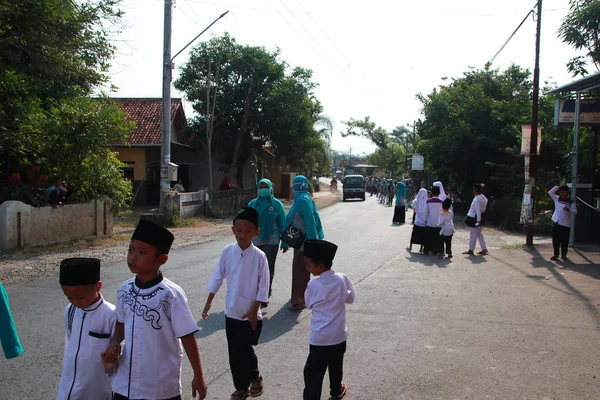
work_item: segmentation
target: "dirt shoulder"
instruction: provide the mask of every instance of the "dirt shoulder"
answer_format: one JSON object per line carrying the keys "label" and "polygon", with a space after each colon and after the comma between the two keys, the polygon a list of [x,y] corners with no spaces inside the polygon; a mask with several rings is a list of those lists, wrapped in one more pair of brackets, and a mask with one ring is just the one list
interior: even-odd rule
{"label": "dirt shoulder", "polygon": [[[43,247],[29,248],[0,255],[0,281],[6,284],[15,284],[57,274],[60,261],[66,258],[75,257],[92,257],[101,259],[103,263],[109,264],[124,261],[126,257],[128,243],[133,231],[133,226],[122,226],[116,225],[113,230],[113,234],[110,238],[100,239],[84,239],[72,242],[57,244]],[[200,218],[193,221],[186,227],[170,229],[176,237],[172,248],[176,249],[207,242],[231,233],[231,221],[227,219],[217,220]],[[332,193],[328,191],[321,191],[314,194],[315,204],[320,209],[336,204],[340,199],[339,193]],[[291,202],[284,202],[287,209],[291,206]]]}

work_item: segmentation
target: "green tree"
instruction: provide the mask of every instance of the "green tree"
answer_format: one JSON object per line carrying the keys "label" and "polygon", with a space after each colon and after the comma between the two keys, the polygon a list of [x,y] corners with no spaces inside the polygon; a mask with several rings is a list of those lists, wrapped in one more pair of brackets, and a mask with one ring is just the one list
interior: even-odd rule
{"label": "green tree", "polygon": [[407,154],[415,152],[418,146],[419,140],[416,130],[413,128],[412,130],[405,126],[397,126],[391,133],[391,140],[401,145],[403,149],[405,154]]}
{"label": "green tree", "polygon": [[588,62],[592,63],[596,70],[600,70],[600,2],[597,0],[570,0],[569,12],[563,20],[558,32],[560,38],[566,43],[574,47],[575,49],[584,51],[585,55],[576,56],[569,61],[567,65],[567,70],[574,76],[588,74]]}
{"label": "green tree", "polygon": [[322,107],[312,92],[317,85],[312,82],[312,71],[298,67],[292,70],[279,57],[279,50],[268,51],[262,47],[242,46],[227,34],[203,43],[194,48],[187,63],[182,67],[180,77],[175,83],[175,87],[185,92],[187,99],[191,101],[198,116],[193,120],[188,134],[195,139],[197,145],[207,147],[204,133],[208,120],[214,126],[214,152],[220,162],[234,170],[238,186],[243,182],[243,165],[266,144],[273,149],[277,155],[292,164],[308,166],[307,154],[324,147],[324,142],[315,128],[315,124],[322,112]]}
{"label": "green tree", "polygon": [[383,128],[379,126],[374,122],[371,121],[369,115],[362,120],[357,120],[352,118],[348,121],[343,122],[347,127],[346,132],[341,132],[342,137],[355,136],[361,137],[371,140],[378,148],[385,148],[389,145],[390,139],[389,133]]}
{"label": "green tree", "polygon": [[130,192],[130,185],[122,178],[121,164],[106,146],[111,143],[124,142],[131,126],[124,122],[124,117],[113,104],[88,98],[92,93],[108,81],[106,73],[115,50],[108,37],[122,16],[118,6],[120,0],[86,0],[74,1],[52,0],[17,0],[0,2],[0,89],[3,95],[0,99],[0,182],[5,185],[8,174],[25,171],[29,165],[39,164],[46,173],[62,175],[74,184],[76,197],[85,200],[100,195],[108,195],[114,199],[117,206],[124,204]]}

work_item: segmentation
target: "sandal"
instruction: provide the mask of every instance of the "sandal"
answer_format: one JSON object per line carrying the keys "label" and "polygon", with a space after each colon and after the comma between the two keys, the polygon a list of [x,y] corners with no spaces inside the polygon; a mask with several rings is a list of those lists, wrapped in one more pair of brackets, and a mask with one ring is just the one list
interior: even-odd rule
{"label": "sandal", "polygon": [[489,253],[487,249],[484,249],[482,250],[476,254],[480,255],[487,255]]}
{"label": "sandal", "polygon": [[264,392],[263,378],[259,375],[258,379],[251,381],[250,392],[250,396],[253,397],[257,397],[263,394]]}
{"label": "sandal", "polygon": [[250,391],[248,390],[236,390],[235,392],[231,394],[230,400],[244,400],[248,398],[250,394]]}
{"label": "sandal", "polygon": [[302,304],[293,304],[289,306],[288,305],[288,309],[292,311],[300,311],[306,308],[306,306]]}
{"label": "sandal", "polygon": [[474,255],[474,252],[471,250],[469,250],[464,252],[461,254],[468,255]]}
{"label": "sandal", "polygon": [[347,385],[344,383],[342,383],[341,386],[341,393],[338,395],[329,397],[329,400],[331,400],[340,399],[344,397],[347,391]]}

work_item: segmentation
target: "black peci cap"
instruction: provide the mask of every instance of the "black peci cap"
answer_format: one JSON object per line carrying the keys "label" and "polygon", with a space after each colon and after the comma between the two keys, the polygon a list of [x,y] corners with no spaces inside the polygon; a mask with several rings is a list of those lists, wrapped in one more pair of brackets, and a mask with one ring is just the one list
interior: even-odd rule
{"label": "black peci cap", "polygon": [[147,220],[140,220],[130,240],[138,240],[149,244],[157,249],[160,254],[168,254],[175,237],[169,230],[162,226]]}
{"label": "black peci cap", "polygon": [[60,262],[59,283],[65,286],[77,286],[94,284],[100,281],[100,269],[101,263],[99,259],[93,258],[69,258]]}
{"label": "black peci cap", "polygon": [[304,256],[311,258],[311,259],[331,264],[332,263],[338,248],[338,246],[330,242],[323,240],[319,240],[309,239],[304,242]]}

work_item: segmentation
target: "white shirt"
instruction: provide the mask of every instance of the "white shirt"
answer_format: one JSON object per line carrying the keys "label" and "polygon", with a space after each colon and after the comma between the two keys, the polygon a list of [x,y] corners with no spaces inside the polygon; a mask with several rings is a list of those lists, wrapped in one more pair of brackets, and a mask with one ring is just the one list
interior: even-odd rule
{"label": "white shirt", "polygon": [[316,278],[309,281],[305,294],[306,307],[312,310],[311,323],[311,331],[309,341],[310,345],[325,346],[336,345],[347,340],[348,336],[346,322],[346,315],[345,304],[350,304],[354,302],[355,298],[355,292],[352,284],[346,275],[330,270],[322,273]]}
{"label": "white shirt", "polygon": [[[230,318],[241,320],[248,320],[242,317],[252,308],[256,301],[263,302],[268,302],[269,279],[269,271],[268,262],[265,254],[253,244],[243,251],[237,243],[228,245],[224,248],[218,263],[206,287],[209,292],[216,294],[226,278],[227,282],[227,291],[225,309],[225,315]],[[262,313],[259,306],[258,313],[258,320],[262,319]]]}
{"label": "white shirt", "polygon": [[438,222],[439,216],[442,210],[442,200],[437,197],[433,197],[427,200],[426,213],[426,226],[431,227],[438,227]]}
{"label": "white shirt", "polygon": [[117,315],[114,304],[104,301],[102,295],[99,300],[86,309],[78,308],[70,305],[65,308],[64,317],[66,332],[62,375],[58,387],[57,400],[108,400],[112,399],[111,379],[106,373],[101,361],[101,353],[105,351],[109,344],[110,338],[114,331],[117,320]]}
{"label": "white shirt", "polygon": [[[571,222],[570,218],[572,214],[577,214],[576,202],[571,203],[570,201],[562,201],[556,193],[558,192],[560,186],[556,186],[548,191],[549,196],[553,199],[555,206],[555,210],[552,216],[552,221],[562,226],[566,227],[570,227]],[[565,207],[569,209],[565,211]]]}
{"label": "white shirt", "polygon": [[482,213],[485,213],[488,201],[486,197],[482,194],[477,194],[474,198],[471,204],[469,211],[466,216],[468,216],[476,218],[476,222],[481,222],[481,217]]}
{"label": "white shirt", "polygon": [[183,353],[180,338],[198,331],[197,324],[189,309],[186,296],[183,289],[161,275],[143,285],[134,278],[128,280],[117,290],[117,311],[118,321],[124,324],[125,336],[123,349],[113,382],[113,391],[132,399],[166,399],[178,396],[181,392],[180,376]]}
{"label": "white shirt", "polygon": [[455,228],[453,222],[453,214],[454,213],[450,212],[448,213],[443,215],[439,215],[438,220],[438,226],[441,226],[440,235],[445,236],[450,236],[454,234],[455,232]]}

